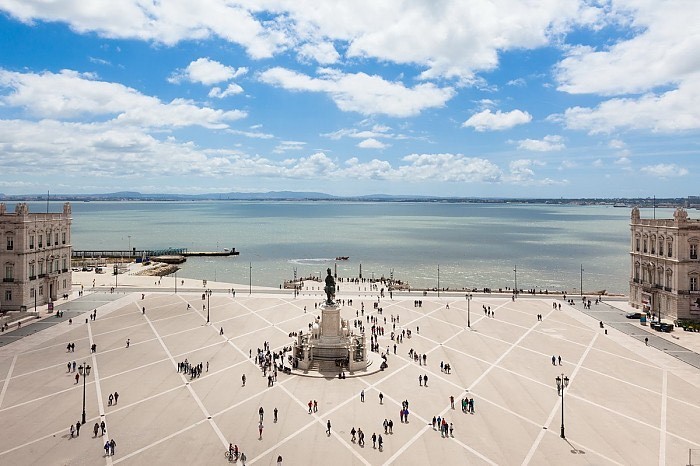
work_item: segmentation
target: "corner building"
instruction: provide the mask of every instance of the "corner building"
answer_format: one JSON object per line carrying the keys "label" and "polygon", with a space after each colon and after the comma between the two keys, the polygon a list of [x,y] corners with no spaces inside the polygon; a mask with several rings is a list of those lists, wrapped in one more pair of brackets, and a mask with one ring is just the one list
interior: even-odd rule
{"label": "corner building", "polygon": [[630,287],[630,304],[636,308],[660,317],[665,320],[686,319],[700,320],[700,220],[689,218],[685,209],[677,208],[672,219],[641,219],[639,210],[636,206],[631,212]]}
{"label": "corner building", "polygon": [[61,295],[70,293],[72,285],[72,275],[70,267],[71,253],[71,203],[64,203],[62,213],[30,213],[27,203],[16,204],[14,213],[8,213],[6,203],[0,203],[0,275],[3,279],[0,283],[0,310],[5,311],[32,310],[36,306],[56,301]]}

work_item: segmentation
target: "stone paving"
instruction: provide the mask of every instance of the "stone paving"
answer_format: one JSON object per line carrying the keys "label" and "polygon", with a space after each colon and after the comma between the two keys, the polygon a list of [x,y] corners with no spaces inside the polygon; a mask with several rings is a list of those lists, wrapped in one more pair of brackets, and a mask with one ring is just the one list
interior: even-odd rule
{"label": "stone paving", "polygon": [[[274,351],[291,344],[290,333],[307,327],[320,296],[273,293],[214,293],[210,299],[210,326],[200,292],[153,291],[123,294],[113,301],[97,293],[97,320],[85,323],[90,308],[69,322],[64,321],[0,348],[0,464],[225,464],[224,451],[231,441],[247,454],[247,464],[274,465],[281,454],[284,465],[425,464],[587,464],[687,465],[689,449],[700,449],[700,371],[613,328],[606,335],[594,319],[561,302],[562,310],[552,310],[553,299],[541,296],[512,300],[505,296],[475,295],[470,304],[462,297],[404,295],[380,300],[383,314],[378,316],[369,293],[346,291],[338,297],[355,301],[342,309],[343,318],[354,319],[364,301],[366,315],[378,317],[385,330],[380,347],[390,345],[391,315],[401,317],[397,329],[410,329],[414,335],[390,350],[388,370],[345,380],[279,374],[272,388],[248,354],[268,341]],[[70,438],[69,425],[81,420],[83,385],[65,365],[72,360],[93,366],[86,387],[87,422],[78,437]],[[176,371],[176,363],[185,360],[209,363],[209,371],[193,380]],[[566,439],[560,438],[562,398],[557,395],[555,377],[563,373],[571,379],[564,398]],[[454,425],[454,437],[442,438],[430,423],[438,414]],[[367,436],[364,448],[351,441],[350,428],[361,428]],[[474,399],[475,414],[462,413],[459,401],[466,396]],[[115,456],[104,456],[103,442],[110,437],[117,441]],[[408,358],[410,348],[427,356],[427,366],[419,365]],[[93,439],[92,426],[104,419],[108,434]],[[409,423],[398,421],[402,400],[409,400]],[[258,437],[258,408],[265,408],[263,438]],[[383,435],[383,451],[372,447],[371,433]],[[394,420],[393,434],[384,434],[383,419]],[[308,414],[308,400],[318,400],[318,412]],[[109,393],[120,393],[117,405],[108,406]],[[451,375],[440,371],[440,361],[451,363]],[[429,375],[428,387],[419,386],[418,375]],[[552,355],[562,357],[562,365],[552,365]],[[482,306],[490,307],[495,317],[485,316]],[[67,353],[66,344],[75,343],[75,353]],[[278,422],[273,422],[273,408],[280,410]],[[332,421],[331,435],[326,434],[326,421]],[[449,396],[455,396],[455,409],[450,408]],[[96,353],[90,353],[90,343],[98,345]],[[416,299],[423,300],[420,308],[413,306]],[[468,306],[472,327],[467,328]]]}

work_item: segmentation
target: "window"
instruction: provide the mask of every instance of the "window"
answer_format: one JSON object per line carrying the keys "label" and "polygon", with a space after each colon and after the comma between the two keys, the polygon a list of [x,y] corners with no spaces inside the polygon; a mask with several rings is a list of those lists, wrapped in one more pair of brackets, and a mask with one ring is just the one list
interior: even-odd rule
{"label": "window", "polygon": [[57,245],[59,244],[59,235],[57,231],[54,236],[54,244]]}
{"label": "window", "polygon": [[672,241],[668,241],[667,246],[667,255],[668,257],[672,257]]}
{"label": "window", "polygon": [[639,252],[640,250],[640,239],[638,238],[636,238],[636,251]]}
{"label": "window", "polygon": [[66,233],[64,232],[62,232],[62,244],[66,245]]}
{"label": "window", "polygon": [[652,236],[651,241],[651,254],[655,254],[656,244],[656,237],[654,236]]}
{"label": "window", "polygon": [[35,277],[35,266],[34,264],[30,264],[29,267],[29,276],[31,277]]}
{"label": "window", "polygon": [[635,264],[634,273],[634,278],[635,280],[639,280],[640,276],[640,268],[639,264]]}
{"label": "window", "polygon": [[8,236],[7,239],[7,250],[9,251],[14,249],[14,240],[12,236]]}
{"label": "window", "polygon": [[44,264],[45,263],[41,262],[39,264],[39,275],[43,275],[44,273]]}
{"label": "window", "polygon": [[38,238],[38,247],[41,248],[43,247],[43,235],[40,234]]}
{"label": "window", "polygon": [[67,282],[64,278],[63,283],[63,288],[64,290],[67,286]]}
{"label": "window", "polygon": [[49,230],[46,235],[46,247],[51,246],[51,233]]}
{"label": "window", "polygon": [[698,286],[698,277],[696,276],[692,276],[690,277],[689,278],[689,287],[690,291],[700,291],[700,289]]}
{"label": "window", "polygon": [[8,280],[12,280],[13,278],[13,265],[11,264],[7,264],[5,268],[5,278]]}
{"label": "window", "polygon": [[12,291],[10,290],[6,290],[5,293],[5,301],[11,302],[12,300]]}
{"label": "window", "polygon": [[36,292],[35,288],[31,288],[30,291],[30,298],[34,298],[36,293]]}
{"label": "window", "polygon": [[664,242],[662,238],[660,241],[659,239],[659,255],[663,256],[664,252]]}
{"label": "window", "polygon": [[67,270],[67,260],[64,258],[62,261],[62,268],[63,270]]}
{"label": "window", "polygon": [[666,281],[665,285],[667,288],[671,288],[672,286],[672,273],[669,269],[666,274]]}
{"label": "window", "polygon": [[643,244],[643,253],[647,253],[648,249],[647,245],[648,243],[647,239],[644,239]]}
{"label": "window", "polygon": [[30,235],[29,240],[29,249],[34,249],[35,241],[35,237],[34,235]]}
{"label": "window", "polygon": [[43,296],[43,285],[41,286],[39,286],[39,296]]}
{"label": "window", "polygon": [[54,263],[54,272],[58,272],[59,270],[59,260],[55,260]]}
{"label": "window", "polygon": [[698,257],[697,251],[698,249],[698,244],[696,243],[691,243],[689,246],[690,255],[690,259],[697,259]]}

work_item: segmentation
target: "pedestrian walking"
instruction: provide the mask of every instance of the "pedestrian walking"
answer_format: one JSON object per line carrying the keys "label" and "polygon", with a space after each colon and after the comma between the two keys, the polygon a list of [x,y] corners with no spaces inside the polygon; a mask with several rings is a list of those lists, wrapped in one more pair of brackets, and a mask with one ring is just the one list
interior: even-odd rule
{"label": "pedestrian walking", "polygon": [[308,409],[309,407],[308,413],[311,414],[312,414],[313,401],[311,399],[308,403]]}
{"label": "pedestrian walking", "polygon": [[645,345],[648,346],[648,337],[645,337],[644,342],[645,340]]}
{"label": "pedestrian walking", "polygon": [[354,443],[356,440],[356,431],[354,427],[355,426],[353,426],[350,432],[352,437],[351,436],[351,441]]}
{"label": "pedestrian walking", "polygon": [[110,442],[108,441],[107,440],[104,446],[105,454],[105,456],[110,456]]}
{"label": "pedestrian walking", "polygon": [[562,364],[562,359],[560,355],[558,357],[558,365],[561,366]]}
{"label": "pedestrian walking", "polygon": [[429,386],[427,385],[428,381],[428,376],[426,375],[428,374],[424,375],[423,379],[424,383],[423,381],[424,388],[425,387]]}
{"label": "pedestrian walking", "polygon": [[72,438],[74,437],[75,427],[72,423],[70,426],[70,437]]}
{"label": "pedestrian walking", "polygon": [[373,433],[371,437],[373,442],[373,448],[376,449],[376,445],[377,437],[376,433]]}
{"label": "pedestrian walking", "polygon": [[100,423],[101,434],[102,436],[104,435],[106,430],[106,426],[104,420]]}
{"label": "pedestrian walking", "polygon": [[75,375],[75,384],[78,384],[80,375],[81,374],[77,373]]}
{"label": "pedestrian walking", "polygon": [[242,376],[242,386],[245,386],[246,382],[246,377],[244,373]]}
{"label": "pedestrian walking", "polygon": [[110,451],[110,455],[113,456],[115,455],[115,451],[116,443],[114,439],[112,439],[109,441]]}
{"label": "pedestrian walking", "polygon": [[119,395],[118,392],[115,391],[114,396],[114,404],[116,405],[118,403],[118,399]]}
{"label": "pedestrian walking", "polygon": [[282,466],[282,462],[283,460],[281,455],[278,455],[277,460],[277,466]]}
{"label": "pedestrian walking", "polygon": [[240,457],[242,464],[242,466],[245,466],[247,459],[247,458],[244,452],[242,452],[240,453]]}
{"label": "pedestrian walking", "polygon": [[264,410],[262,406],[260,406],[258,413],[259,411],[260,422],[264,421],[263,420],[264,414]]}
{"label": "pedestrian walking", "polygon": [[110,393],[109,397],[108,398],[108,406],[112,406],[113,402],[113,394]]}
{"label": "pedestrian walking", "polygon": [[552,365],[556,365],[556,357],[553,355],[551,359]]}
{"label": "pedestrian walking", "polygon": [[94,425],[93,431],[94,433],[94,437],[98,437],[97,436],[99,429],[99,423],[96,422]]}
{"label": "pedestrian walking", "polygon": [[423,382],[423,376],[421,375],[419,375],[419,386],[422,386]]}
{"label": "pedestrian walking", "polygon": [[220,329],[220,335],[223,336],[224,334],[224,330],[222,326]]}
{"label": "pedestrian walking", "polygon": [[313,411],[316,412],[318,411],[318,404],[316,400],[313,400]]}
{"label": "pedestrian walking", "polygon": [[126,348],[129,348],[130,344],[130,340],[129,337],[126,341]]}
{"label": "pedestrian walking", "polygon": [[380,404],[383,404],[383,399],[384,397],[382,393],[380,391],[379,396]]}
{"label": "pedestrian walking", "polygon": [[365,395],[364,390],[364,388],[361,392],[360,396],[361,402],[364,402]]}
{"label": "pedestrian walking", "polygon": [[263,423],[261,420],[258,425],[259,435],[259,439],[262,439],[263,427],[264,429]]}
{"label": "pedestrian walking", "polygon": [[329,420],[327,420],[327,427],[326,432],[329,437],[331,434],[331,421]]}
{"label": "pedestrian walking", "polygon": [[451,395],[450,397],[450,401],[451,409],[455,409],[454,406],[454,396]]}
{"label": "pedestrian walking", "polygon": [[379,450],[382,451],[383,451],[383,439],[381,434],[379,434],[378,437],[378,442]]}
{"label": "pedestrian walking", "polygon": [[273,411],[274,419],[274,423],[277,423],[278,419],[278,409],[275,407]]}

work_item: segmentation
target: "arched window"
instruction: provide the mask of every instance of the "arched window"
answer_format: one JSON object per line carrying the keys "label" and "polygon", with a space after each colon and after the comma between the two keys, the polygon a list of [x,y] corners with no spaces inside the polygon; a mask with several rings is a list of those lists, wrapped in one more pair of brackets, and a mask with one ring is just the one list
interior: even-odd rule
{"label": "arched window", "polygon": [[672,287],[673,273],[674,272],[670,268],[666,270],[665,283],[666,289],[667,287],[669,292]]}
{"label": "arched window", "polygon": [[694,260],[698,259],[698,246],[700,242],[700,239],[697,237],[691,237],[689,240],[689,258],[693,260]]}
{"label": "arched window", "polygon": [[652,235],[650,241],[651,250],[651,254],[655,254],[656,252],[656,236],[654,235]]}
{"label": "arched window", "polygon": [[659,236],[658,243],[658,247],[659,251],[658,252],[660,256],[663,256],[664,254],[664,244],[665,240],[663,236]]}
{"label": "arched window", "polygon": [[640,278],[640,264],[639,262],[635,262],[634,269],[634,280],[638,282]]}
{"label": "arched window", "polygon": [[14,234],[10,232],[11,233],[7,233],[6,238],[6,247],[8,251],[10,251],[14,250]]}
{"label": "arched window", "polygon": [[667,257],[673,257],[673,239],[672,237],[668,237],[667,240]]}

